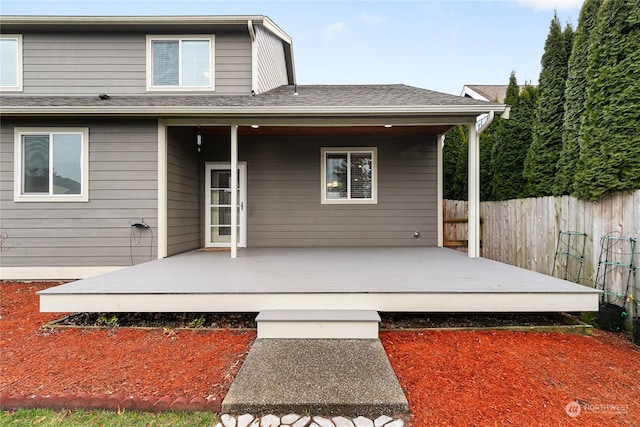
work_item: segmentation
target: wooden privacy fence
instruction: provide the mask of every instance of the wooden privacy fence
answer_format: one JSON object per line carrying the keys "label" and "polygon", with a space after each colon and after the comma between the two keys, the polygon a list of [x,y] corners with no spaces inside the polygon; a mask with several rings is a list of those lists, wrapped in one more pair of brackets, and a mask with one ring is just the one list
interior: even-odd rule
{"label": "wooden privacy fence", "polygon": [[[587,234],[584,251],[584,261],[578,282],[590,286],[594,286],[600,253],[600,242],[603,235],[613,232],[622,237],[640,239],[640,189],[632,193],[606,196],[598,202],[583,201],[569,196],[533,198],[491,202],[482,202],[480,206],[482,253],[483,257],[550,275],[552,274],[559,232],[578,232]],[[444,216],[443,237],[445,242],[467,240],[466,223],[455,222],[449,223],[451,219],[467,218],[467,202],[461,201],[445,200],[443,208]],[[625,282],[622,271],[619,276],[613,280],[613,291],[624,293]],[[640,265],[639,247],[636,247],[635,264]]]}

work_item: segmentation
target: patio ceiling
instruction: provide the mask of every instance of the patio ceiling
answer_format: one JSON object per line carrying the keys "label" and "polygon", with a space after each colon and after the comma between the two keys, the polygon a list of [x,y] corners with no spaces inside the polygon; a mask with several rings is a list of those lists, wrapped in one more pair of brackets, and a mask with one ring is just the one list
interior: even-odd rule
{"label": "patio ceiling", "polygon": [[[413,125],[384,127],[386,126],[342,126],[260,126],[256,128],[249,126],[240,126],[238,132],[240,136],[251,135],[377,135],[381,134],[388,135],[424,135],[443,134],[453,127],[453,125],[431,125],[417,126]],[[230,126],[201,126],[197,130],[200,134],[230,136]]]}

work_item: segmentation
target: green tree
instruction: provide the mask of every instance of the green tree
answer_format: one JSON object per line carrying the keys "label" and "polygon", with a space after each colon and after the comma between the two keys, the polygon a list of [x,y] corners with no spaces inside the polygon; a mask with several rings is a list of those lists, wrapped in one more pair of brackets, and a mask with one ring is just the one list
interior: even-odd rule
{"label": "green tree", "polygon": [[636,0],[605,0],[598,11],[596,28],[588,57],[587,90],[584,115],[580,133],[580,155],[574,184],[575,194],[580,198],[596,200],[606,193],[631,191],[640,188],[640,134],[637,127],[640,122],[640,2]]}
{"label": "green tree", "polygon": [[570,194],[573,190],[573,186],[576,170],[576,164],[580,155],[579,148],[580,130],[586,97],[586,82],[589,50],[599,8],[603,0],[586,0],[582,7],[574,42],[568,64],[568,71],[565,94],[565,107],[562,138],[562,149],[558,163],[553,192],[556,195]]}
{"label": "green tree", "polygon": [[456,173],[458,158],[460,151],[460,145],[462,141],[456,127],[450,130],[445,134],[445,138],[443,150],[443,197],[446,199],[456,199],[454,189],[454,182]]}
{"label": "green tree", "polygon": [[492,177],[493,174],[492,159],[497,130],[499,126],[500,119],[496,117],[492,123],[480,135],[479,145],[480,167],[480,201],[488,201],[493,200]]}
{"label": "green tree", "polygon": [[462,200],[467,200],[467,172],[468,158],[467,154],[468,142],[468,132],[466,126],[457,126],[449,130],[445,135],[445,140],[443,152],[443,195],[445,199]]}
{"label": "green tree", "polygon": [[532,130],[534,114],[537,101],[537,87],[525,85],[520,95],[515,73],[511,73],[505,103],[511,105],[510,120],[500,120],[496,135],[493,155],[492,194],[494,200],[504,200],[523,197],[524,181],[523,175],[524,161],[532,139]]}
{"label": "green tree", "polygon": [[550,30],[545,43],[544,53],[541,60],[542,67],[539,79],[539,95],[533,132],[533,139],[525,160],[524,176],[526,180],[526,191],[528,196],[542,196],[551,194],[558,161],[562,145],[562,132],[564,109],[564,99],[565,85],[567,73],[568,57],[565,40],[566,36],[563,32],[558,18],[555,14],[550,25]]}

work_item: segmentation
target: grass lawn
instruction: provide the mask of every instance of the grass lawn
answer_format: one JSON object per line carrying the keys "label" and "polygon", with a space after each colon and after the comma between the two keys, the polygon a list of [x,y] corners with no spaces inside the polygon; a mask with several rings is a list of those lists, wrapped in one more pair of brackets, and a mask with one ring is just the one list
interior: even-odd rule
{"label": "grass lawn", "polygon": [[123,411],[119,413],[107,411],[97,411],[74,410],[56,411],[41,409],[25,409],[14,411],[0,411],[0,426],[40,426],[73,427],[90,426],[121,427],[150,426],[148,427],[213,426],[218,422],[217,414],[209,412],[166,412],[157,414],[131,411]]}

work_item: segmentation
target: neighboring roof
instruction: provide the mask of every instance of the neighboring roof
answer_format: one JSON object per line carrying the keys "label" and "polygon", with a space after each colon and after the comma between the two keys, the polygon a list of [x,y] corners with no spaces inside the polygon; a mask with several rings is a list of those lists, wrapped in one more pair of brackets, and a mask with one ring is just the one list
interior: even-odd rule
{"label": "neighboring roof", "polygon": [[[465,85],[461,94],[461,96],[482,100],[500,103],[503,103],[506,96],[508,85]],[[519,85],[520,92],[525,86],[523,85]]]}
{"label": "neighboring roof", "polygon": [[461,96],[469,97],[475,99],[481,99],[483,100],[502,103],[506,95],[507,85],[465,85],[461,94]]}
{"label": "neighboring roof", "polygon": [[131,114],[135,115],[184,114],[204,114],[259,115],[280,114],[303,115],[330,115],[385,114],[389,115],[408,114],[423,114],[442,115],[447,114],[476,115],[493,111],[500,114],[507,109],[505,105],[452,95],[400,84],[396,85],[316,85],[282,86],[266,93],[253,96],[245,95],[228,96],[220,95],[167,95],[115,96],[104,101],[97,97],[60,97],[56,96],[44,97],[6,96],[1,99],[2,115],[41,114]]}

